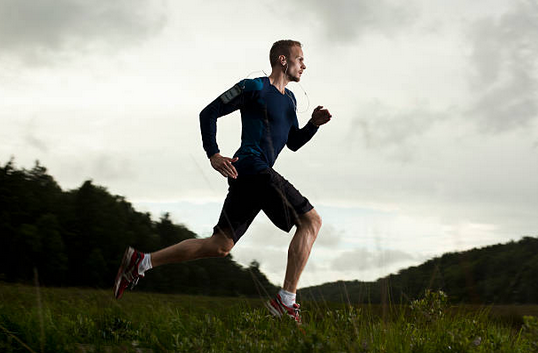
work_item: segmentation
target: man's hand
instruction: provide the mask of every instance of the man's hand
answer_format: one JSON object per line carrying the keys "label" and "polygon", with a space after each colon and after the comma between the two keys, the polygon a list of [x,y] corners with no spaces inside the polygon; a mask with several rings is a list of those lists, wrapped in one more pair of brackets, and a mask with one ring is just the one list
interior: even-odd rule
{"label": "man's hand", "polygon": [[332,116],[328,110],[327,109],[323,109],[323,106],[319,106],[314,109],[314,110],[312,114],[312,117],[310,121],[313,124],[317,127],[318,127],[330,121]]}
{"label": "man's hand", "polygon": [[224,157],[217,153],[210,157],[210,162],[213,168],[219,172],[225,177],[230,177],[236,180],[238,174],[235,168],[232,164],[237,161],[239,157],[233,158]]}

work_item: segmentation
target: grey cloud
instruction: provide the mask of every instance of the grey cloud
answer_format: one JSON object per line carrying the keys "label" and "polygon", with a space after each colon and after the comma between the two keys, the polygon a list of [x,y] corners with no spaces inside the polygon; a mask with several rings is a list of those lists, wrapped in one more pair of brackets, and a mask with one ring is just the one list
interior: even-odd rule
{"label": "grey cloud", "polygon": [[132,168],[131,163],[128,159],[117,156],[111,156],[103,154],[100,154],[91,159],[90,168],[90,175],[97,180],[106,182],[110,182],[112,180],[132,179],[136,176]]}
{"label": "grey cloud", "polygon": [[397,250],[383,250],[375,253],[363,248],[358,248],[351,251],[344,252],[337,258],[332,261],[332,269],[339,271],[345,271],[366,270],[384,267],[394,264],[411,260],[416,260],[414,256],[405,252]]}
{"label": "grey cloud", "polygon": [[396,159],[406,161],[413,158],[414,143],[441,122],[452,121],[463,123],[460,119],[470,121],[482,133],[498,133],[516,128],[527,127],[538,120],[538,48],[538,7],[532,8],[528,4],[520,3],[514,5],[513,9],[498,18],[482,19],[473,23],[466,34],[471,43],[470,68],[470,102],[463,105],[457,105],[442,111],[432,109],[427,105],[408,108],[403,111],[376,101],[362,106],[357,111],[347,140],[359,143],[368,148],[381,149],[393,154]]}
{"label": "grey cloud", "polygon": [[46,143],[45,142],[34,135],[29,133],[25,137],[25,142],[36,149],[46,153],[49,149]]}
{"label": "grey cloud", "polygon": [[417,106],[403,111],[396,108],[387,106],[378,102],[374,102],[362,106],[353,120],[352,128],[349,131],[348,141],[353,144],[359,143],[366,148],[375,149],[380,149],[389,152],[390,156],[399,161],[407,162],[413,159],[413,154],[417,152],[413,143],[416,139],[421,137],[433,128],[439,123],[451,118],[448,111],[444,112],[440,112],[424,107]]}
{"label": "grey cloud", "polygon": [[[312,1],[304,0],[297,0],[288,4],[296,11],[288,11],[296,16],[299,12],[301,17],[308,16],[312,17],[303,22],[315,25],[320,25],[324,35],[333,42],[346,42],[351,41],[370,31],[382,33],[388,35],[395,35],[402,26],[408,25],[416,19],[418,10],[412,2],[401,3],[396,1],[384,0],[377,1],[359,0]],[[275,11],[283,12],[280,2],[273,5]]]}
{"label": "grey cloud", "polygon": [[473,45],[471,58],[473,65],[473,74],[470,80],[471,89],[477,94],[478,98],[466,113],[471,116],[478,118],[480,126],[483,131],[496,133],[520,127],[528,127],[530,123],[538,117],[538,66],[536,59],[538,51],[538,6],[528,3],[518,2],[513,10],[496,19],[483,19],[476,22],[472,27],[469,34]]}
{"label": "grey cloud", "polygon": [[321,229],[316,241],[315,247],[319,247],[328,248],[333,248],[337,247],[340,241],[343,232],[339,231],[333,226],[329,224],[324,224]]}
{"label": "grey cloud", "polygon": [[[53,157],[58,151],[58,146],[51,144],[51,153],[44,158],[43,163],[55,171],[54,175],[63,188],[77,188],[86,180],[92,179],[98,185],[102,185],[108,188],[113,194],[125,194],[124,190],[126,185],[133,184],[139,179],[139,174],[130,157],[113,154],[110,155],[98,152],[84,152],[78,149],[74,149],[70,155],[63,155],[61,159],[57,159]],[[159,217],[158,213],[153,216]]]}
{"label": "grey cloud", "polygon": [[[73,0],[0,0],[0,56],[13,58],[27,63],[38,64],[49,61],[51,56],[67,52],[79,52],[101,46],[114,48],[128,46],[145,39],[160,30],[165,22],[164,9],[161,3],[141,1],[117,1],[97,0],[93,1]],[[156,4],[160,6],[151,6]]]}
{"label": "grey cloud", "polygon": [[37,150],[42,152],[47,153],[49,149],[48,145],[42,138],[38,137],[39,133],[39,128],[36,117],[32,117],[24,127],[24,142]]}

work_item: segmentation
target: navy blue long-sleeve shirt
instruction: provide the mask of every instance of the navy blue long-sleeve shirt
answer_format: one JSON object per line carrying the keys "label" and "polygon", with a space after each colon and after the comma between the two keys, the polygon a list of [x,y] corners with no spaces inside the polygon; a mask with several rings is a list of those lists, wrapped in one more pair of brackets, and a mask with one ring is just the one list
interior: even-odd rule
{"label": "navy blue long-sleeve shirt", "polygon": [[234,164],[239,174],[254,174],[269,167],[273,166],[281,150],[287,145],[291,150],[296,151],[312,138],[318,128],[310,122],[300,129],[298,123],[296,112],[296,100],[292,92],[285,88],[285,95],[271,84],[267,76],[254,79],[244,79],[209,104],[200,114],[200,124],[204,149],[208,157],[220,152],[216,141],[217,119],[240,108],[242,125],[241,146],[233,156],[240,159]]}

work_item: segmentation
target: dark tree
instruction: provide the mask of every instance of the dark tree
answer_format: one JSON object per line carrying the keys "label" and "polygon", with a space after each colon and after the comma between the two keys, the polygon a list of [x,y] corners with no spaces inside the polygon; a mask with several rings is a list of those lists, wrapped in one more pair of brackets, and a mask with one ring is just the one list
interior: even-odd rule
{"label": "dark tree", "polygon": [[[167,212],[156,222],[152,221],[150,214],[137,212],[124,197],[110,194],[106,188],[96,185],[90,180],[86,181],[77,189],[64,192],[38,161],[31,170],[16,169],[13,159],[0,168],[0,245],[3,254],[0,258],[0,280],[26,282],[33,281],[34,269],[38,272],[40,282],[45,285],[111,287],[123,253],[127,246],[133,246],[145,252],[151,252],[187,239],[196,238],[195,234],[182,225],[173,224]],[[237,264],[229,256],[221,259],[210,259],[166,266],[153,270],[139,285],[139,290],[155,290],[174,293],[188,293],[214,295],[253,295],[257,293],[256,286],[248,270]],[[266,286],[276,290],[259,271],[258,275]]]}

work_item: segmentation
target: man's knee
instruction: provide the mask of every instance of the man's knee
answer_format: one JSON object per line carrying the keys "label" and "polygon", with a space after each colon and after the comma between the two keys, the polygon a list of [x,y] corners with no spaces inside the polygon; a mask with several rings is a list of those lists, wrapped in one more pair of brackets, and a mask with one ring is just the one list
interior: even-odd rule
{"label": "man's knee", "polygon": [[301,221],[299,226],[307,228],[313,232],[317,235],[322,225],[322,221],[321,217],[317,212],[315,209],[313,209],[301,216]]}
{"label": "man's knee", "polygon": [[229,253],[230,250],[222,247],[220,247],[215,250],[213,258],[214,257],[226,257]]}
{"label": "man's knee", "polygon": [[234,245],[233,239],[224,232],[220,231],[214,233],[210,239],[211,243],[211,247],[212,257],[226,257],[232,249]]}

